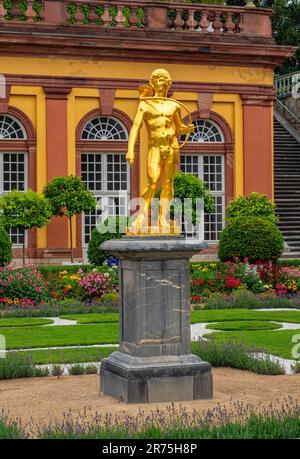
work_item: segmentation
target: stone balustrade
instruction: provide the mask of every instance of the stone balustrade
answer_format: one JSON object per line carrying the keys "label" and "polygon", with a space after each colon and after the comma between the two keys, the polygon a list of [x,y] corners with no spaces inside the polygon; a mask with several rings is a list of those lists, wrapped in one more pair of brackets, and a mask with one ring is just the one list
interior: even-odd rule
{"label": "stone balustrade", "polygon": [[132,30],[151,31],[173,34],[210,34],[224,36],[244,36],[254,38],[271,38],[271,19],[272,11],[268,9],[258,8],[237,7],[203,4],[188,4],[158,1],[135,0],[131,1],[119,0],[112,2],[96,0],[7,0],[0,0],[0,28],[12,27],[16,28],[18,23],[22,30],[32,29],[33,25],[39,28],[44,27],[75,28],[78,33],[83,33],[87,30],[104,29],[110,30],[115,29],[125,29],[129,34]]}

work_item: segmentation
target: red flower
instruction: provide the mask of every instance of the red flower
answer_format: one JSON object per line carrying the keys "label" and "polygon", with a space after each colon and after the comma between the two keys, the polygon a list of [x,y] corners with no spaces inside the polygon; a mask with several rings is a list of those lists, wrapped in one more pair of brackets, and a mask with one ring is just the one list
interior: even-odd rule
{"label": "red flower", "polygon": [[208,280],[208,284],[211,285],[213,284],[213,281],[212,280]]}
{"label": "red flower", "polygon": [[204,280],[200,278],[198,278],[198,284],[203,285],[204,285]]}
{"label": "red flower", "polygon": [[231,276],[227,276],[226,279],[226,288],[232,288],[232,289],[237,287],[241,285],[241,281],[240,279],[234,278]]}

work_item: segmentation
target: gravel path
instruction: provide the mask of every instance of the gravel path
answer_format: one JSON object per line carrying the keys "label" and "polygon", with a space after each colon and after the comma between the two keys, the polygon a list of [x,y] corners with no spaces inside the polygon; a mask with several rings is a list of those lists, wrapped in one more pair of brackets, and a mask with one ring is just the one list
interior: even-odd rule
{"label": "gravel path", "polygon": [[[91,416],[97,412],[103,414],[107,412],[111,413],[113,419],[116,414],[122,415],[124,412],[130,415],[136,415],[141,408],[146,414],[157,408],[166,409],[167,403],[139,404],[131,404],[127,405],[100,392],[99,375],[87,375],[85,376],[74,376],[5,380],[0,382],[0,392],[1,406],[5,411],[9,411],[10,417],[20,417],[23,423],[29,422],[31,416],[36,421],[48,423],[50,419],[63,419],[63,414],[71,410],[76,417],[77,412],[82,412],[85,407],[91,407]],[[255,405],[266,406],[272,402],[273,406],[281,406],[284,397],[291,396],[300,403],[300,375],[285,375],[273,376],[259,375],[254,373],[226,368],[213,368],[214,388],[214,398],[210,400],[197,400],[186,402],[175,402],[174,406],[178,408],[183,405],[188,411],[213,409],[218,403],[232,408],[232,402],[238,401]],[[89,409],[85,415],[89,416]]]}

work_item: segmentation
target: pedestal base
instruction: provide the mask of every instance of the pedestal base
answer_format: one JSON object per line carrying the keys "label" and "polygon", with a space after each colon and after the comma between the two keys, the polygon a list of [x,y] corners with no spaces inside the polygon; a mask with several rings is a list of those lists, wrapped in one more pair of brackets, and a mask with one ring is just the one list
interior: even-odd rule
{"label": "pedestal base", "polygon": [[104,394],[109,395],[126,403],[147,403],[160,402],[183,401],[199,399],[211,399],[213,394],[212,381],[211,366],[196,356],[190,354],[175,356],[136,357],[120,352],[114,352],[107,358],[102,361],[100,372],[101,390]]}

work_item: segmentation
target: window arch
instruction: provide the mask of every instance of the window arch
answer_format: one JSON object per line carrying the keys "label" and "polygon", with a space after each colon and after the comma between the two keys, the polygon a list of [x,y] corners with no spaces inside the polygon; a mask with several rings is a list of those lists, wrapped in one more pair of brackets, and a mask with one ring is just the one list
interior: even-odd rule
{"label": "window arch", "polygon": [[218,125],[213,121],[209,119],[196,119],[193,123],[195,128],[194,132],[189,136],[188,142],[202,143],[207,142],[224,142],[224,136],[222,131]]}
{"label": "window arch", "polygon": [[[28,187],[35,189],[35,150],[36,140],[34,127],[31,122],[24,113],[15,107],[9,105],[7,113],[0,113],[0,196],[14,190],[21,191],[26,191]],[[24,232],[16,228],[10,229],[10,236],[14,246],[23,245]],[[28,246],[32,244],[31,238],[33,234],[29,234]]]}
{"label": "window arch", "polygon": [[[181,151],[180,166],[181,172],[190,173],[199,177],[205,182],[213,197],[215,205],[213,213],[209,214],[204,214],[199,225],[196,229],[197,237],[208,242],[217,242],[224,226],[225,210],[226,203],[232,198],[233,179],[232,175],[232,161],[231,157],[233,150],[233,144],[231,130],[227,123],[221,116],[216,113],[212,112],[210,118],[201,118],[199,112],[193,112],[192,119],[196,129],[189,137],[188,141],[185,146]],[[188,233],[195,235],[195,228],[193,231],[187,230]],[[185,123],[190,122],[186,118]]]}
{"label": "window arch", "polygon": [[123,141],[128,140],[128,133],[126,128],[121,121],[114,117],[97,116],[86,123],[82,131],[81,140],[104,141]]}
{"label": "window arch", "polygon": [[[114,109],[112,115],[104,116],[98,108],[87,114],[78,125],[76,133],[77,141],[77,173],[81,174],[83,180],[87,185],[88,189],[93,193],[97,200],[108,206],[108,211],[109,215],[127,215],[128,201],[132,194],[132,180],[130,180],[130,171],[126,160],[127,144],[130,129],[132,124],[128,117],[119,110]],[[85,214],[82,218],[81,229],[79,225],[78,230],[82,235],[83,248],[87,246],[92,231],[95,227],[98,219],[101,214],[101,209]],[[133,172],[133,182],[138,174]],[[109,201],[105,200],[110,197]]]}
{"label": "window arch", "polygon": [[9,140],[14,139],[23,140],[27,139],[27,134],[25,129],[23,125],[15,116],[8,114],[0,114],[0,140]]}

